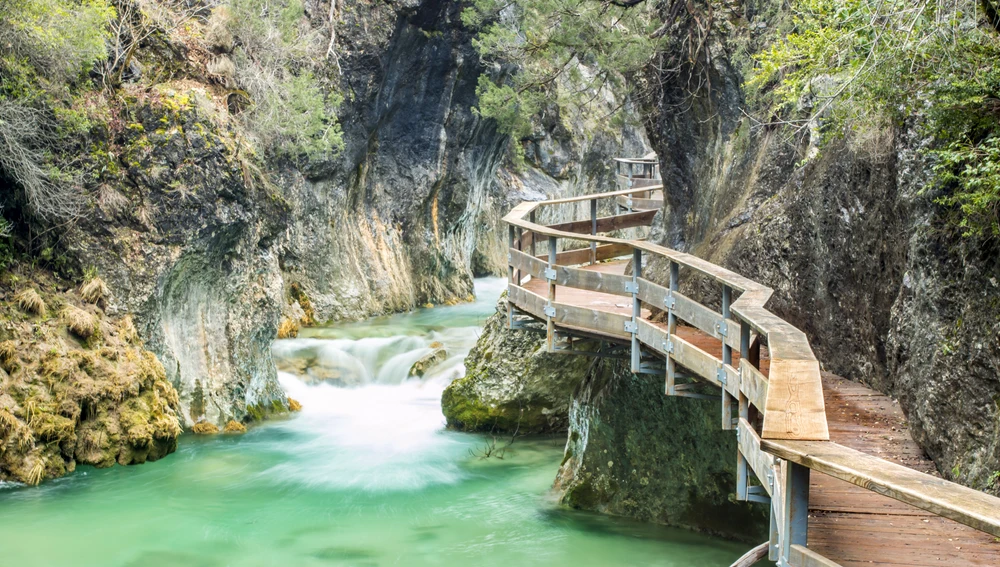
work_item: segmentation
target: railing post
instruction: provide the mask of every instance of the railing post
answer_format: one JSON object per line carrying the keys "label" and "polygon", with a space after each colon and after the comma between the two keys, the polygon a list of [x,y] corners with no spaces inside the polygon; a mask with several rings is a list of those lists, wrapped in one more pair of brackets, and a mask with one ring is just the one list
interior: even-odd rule
{"label": "railing post", "polygon": [[807,542],[809,485],[809,468],[787,460],[782,493],[784,497],[782,520],[783,525],[780,531],[780,555],[779,566],[788,566],[791,545],[800,545],[805,546]]}
{"label": "railing post", "polygon": [[669,267],[669,288],[670,292],[667,299],[668,323],[667,328],[668,340],[666,360],[666,394],[671,396],[676,395],[675,383],[676,381],[676,364],[673,358],[672,351],[673,337],[676,332],[677,324],[677,319],[675,310],[674,293],[678,290],[679,282],[679,264],[670,260]]}
{"label": "railing post", "polygon": [[511,288],[511,284],[513,284],[514,276],[513,258],[512,251],[514,243],[515,233],[515,229],[514,225],[508,225],[508,252],[507,256],[508,260],[508,299],[507,303],[508,309],[508,329],[513,329],[513,315],[514,311],[513,302],[510,296]]}
{"label": "railing post", "polygon": [[638,296],[638,281],[642,274],[642,251],[638,248],[633,248],[632,310],[631,343],[631,371],[634,373],[639,373],[641,364],[641,346],[638,337],[638,321],[641,317],[641,302]]}
{"label": "railing post", "polygon": [[728,430],[733,429],[732,404],[732,398],[726,388],[727,384],[728,374],[726,373],[725,366],[732,367],[732,347],[726,342],[728,333],[728,327],[727,322],[731,316],[730,308],[732,296],[732,289],[728,286],[723,286],[722,297],[722,320],[719,326],[719,330],[722,340],[722,358],[723,366],[720,370],[719,376],[719,380],[722,384],[722,430]]}
{"label": "railing post", "polygon": [[[518,227],[516,231],[517,250],[523,252],[523,237],[524,233],[522,228]],[[523,280],[523,276],[521,268],[518,268],[516,272],[516,281],[517,285],[521,285]]]}
{"label": "railing post", "polygon": [[[737,482],[737,499],[745,502],[748,498],[748,464],[738,445]],[[741,338],[740,347],[741,369],[743,368],[742,360],[748,360],[749,354],[751,333],[749,324],[745,321],[741,320]],[[749,402],[743,390],[743,386],[746,381],[741,370],[740,377],[739,400],[738,415],[740,419],[749,420]],[[738,421],[737,423],[737,434],[739,437]]]}
{"label": "railing post", "polygon": [[[590,200],[591,230],[591,235],[597,235],[597,198]],[[597,244],[595,240],[590,243],[591,253],[591,265],[596,264],[596,250]]]}
{"label": "railing post", "polygon": [[[530,232],[531,237],[530,250],[530,255],[534,257],[536,254],[536,245],[537,233],[533,232]],[[535,224],[535,211],[531,211],[529,215],[529,221],[533,224]]]}
{"label": "railing post", "polygon": [[557,238],[553,236],[548,236],[548,268],[546,271],[546,278],[549,284],[548,289],[548,303],[546,307],[546,311],[547,333],[546,338],[547,352],[554,352],[555,340],[554,318],[555,314],[555,309],[553,304],[556,298],[556,274]]}

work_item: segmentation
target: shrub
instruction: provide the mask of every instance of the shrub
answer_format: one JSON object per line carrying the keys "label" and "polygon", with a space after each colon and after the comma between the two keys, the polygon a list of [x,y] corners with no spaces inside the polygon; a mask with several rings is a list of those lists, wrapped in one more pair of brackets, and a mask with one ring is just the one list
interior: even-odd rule
{"label": "shrub", "polygon": [[19,185],[29,211],[39,218],[47,220],[57,220],[75,217],[79,213],[83,200],[78,187],[60,171],[49,164],[44,148],[53,141],[53,130],[50,120],[42,112],[7,99],[0,97],[0,169]]}
{"label": "shrub", "polygon": [[302,404],[296,400],[288,397],[288,409],[293,412],[301,411],[302,407]]}
{"label": "shrub", "polygon": [[10,55],[27,60],[47,78],[54,81],[70,81],[78,77],[95,63],[106,56],[106,43],[109,37],[109,21],[116,16],[114,8],[104,0],[4,0],[3,5],[3,14],[0,18],[0,41]]}
{"label": "shrub", "polygon": [[[227,27],[232,36],[234,73],[235,82],[250,98],[251,106],[241,113],[241,119],[258,148],[270,153],[291,156],[303,155],[312,158],[339,151],[343,146],[342,131],[334,113],[344,99],[330,87],[323,89],[312,71],[316,61],[322,61],[322,35],[308,27],[301,0],[233,0],[228,9],[217,16],[228,18]],[[215,30],[212,37],[215,43],[226,43],[224,38]]]}
{"label": "shrub", "polygon": [[248,429],[242,424],[233,420],[229,420],[226,424],[223,431],[226,433],[245,433]]}

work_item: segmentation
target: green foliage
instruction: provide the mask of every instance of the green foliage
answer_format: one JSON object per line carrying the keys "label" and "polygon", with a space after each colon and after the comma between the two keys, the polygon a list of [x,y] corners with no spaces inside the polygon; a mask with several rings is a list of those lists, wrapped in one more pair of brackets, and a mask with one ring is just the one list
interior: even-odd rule
{"label": "green foliage", "polygon": [[304,155],[311,159],[338,152],[343,146],[342,131],[335,113],[344,98],[329,85],[323,85],[315,72],[322,57],[322,38],[319,32],[309,27],[301,0],[233,0],[229,6],[230,13],[227,25],[235,41],[233,57],[236,68],[235,78],[240,88],[248,94],[252,105],[242,115],[243,122],[260,149],[273,154],[292,156]]}
{"label": "green foliage", "polygon": [[74,80],[95,63],[106,56],[106,42],[109,37],[108,21],[115,17],[115,9],[105,0],[1,0],[0,38],[7,50],[7,57],[21,58],[30,62],[49,80],[58,81]]}
{"label": "green foliage", "polygon": [[627,7],[591,0],[476,0],[463,13],[463,22],[468,26],[480,28],[474,44],[484,61],[500,68],[512,65],[517,69],[512,73],[480,77],[478,91],[480,101],[477,111],[481,116],[495,119],[502,131],[518,138],[528,138],[536,130],[535,117],[547,104],[586,110],[605,102],[604,97],[610,90],[623,100],[630,87],[626,77],[636,72],[650,61],[662,41],[656,31],[660,23],[653,2],[643,2]]}
{"label": "green foliage", "polygon": [[823,122],[826,135],[841,135],[850,124],[872,123],[887,119],[899,122],[914,114],[923,115],[929,133],[937,142],[929,154],[935,158],[938,188],[947,193],[936,201],[957,211],[956,223],[967,236],[986,237],[998,236],[998,201],[1000,197],[1000,121],[1000,73],[994,66],[1000,58],[1000,38],[993,27],[986,22],[977,0],[929,0],[918,4],[908,0],[794,0],[793,32],[757,56],[757,67],[745,84],[750,103],[796,124]]}

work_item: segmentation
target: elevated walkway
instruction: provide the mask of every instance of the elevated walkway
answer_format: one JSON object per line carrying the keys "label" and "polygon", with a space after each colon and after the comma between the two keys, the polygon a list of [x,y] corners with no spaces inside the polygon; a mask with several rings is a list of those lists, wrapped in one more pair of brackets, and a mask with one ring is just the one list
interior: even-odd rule
{"label": "elevated walkway", "polygon": [[[665,395],[718,398],[720,402],[720,428],[735,431],[739,452],[734,457],[737,498],[770,506],[772,538],[759,550],[776,563],[795,567],[874,565],[917,566],[1000,565],[1000,499],[941,479],[910,437],[898,406],[887,397],[856,383],[822,372],[804,334],[764,308],[771,289],[714,264],[637,238],[615,237],[650,225],[662,205],[663,192],[652,159],[616,160],[620,191],[518,205],[504,219],[509,227],[509,325],[514,326],[525,317],[545,322],[549,352],[577,352],[575,341],[596,341],[628,351],[633,373],[662,376]],[[534,223],[536,211],[543,207],[574,206],[590,200],[591,218],[547,226]],[[710,306],[680,292],[681,277],[698,281],[697,290],[718,290]],[[652,265],[665,275],[662,282],[642,276]]]}

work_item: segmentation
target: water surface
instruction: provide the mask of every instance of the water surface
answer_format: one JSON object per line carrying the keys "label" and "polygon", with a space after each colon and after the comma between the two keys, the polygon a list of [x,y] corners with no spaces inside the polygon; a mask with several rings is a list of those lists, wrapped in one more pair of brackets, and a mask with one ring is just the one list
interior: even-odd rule
{"label": "water surface", "polygon": [[[477,281],[478,301],[470,305],[437,308],[329,329],[310,330],[308,337],[278,342],[275,356],[288,357],[307,348],[329,363],[356,374],[354,388],[306,382],[291,374],[281,374],[282,385],[305,409],[290,419],[264,424],[241,436],[183,437],[178,452],[156,463],[99,470],[83,466],[74,474],[36,488],[0,485],[0,566],[55,566],[216,567],[286,566],[608,566],[727,566],[744,551],[744,547],[682,531],[561,509],[553,503],[548,491],[562,456],[564,438],[516,439],[501,458],[481,458],[489,438],[445,430],[439,397],[445,385],[463,372],[462,361],[502,288],[501,280]],[[447,347],[450,358],[423,379],[406,377],[409,366],[437,341]]]}

